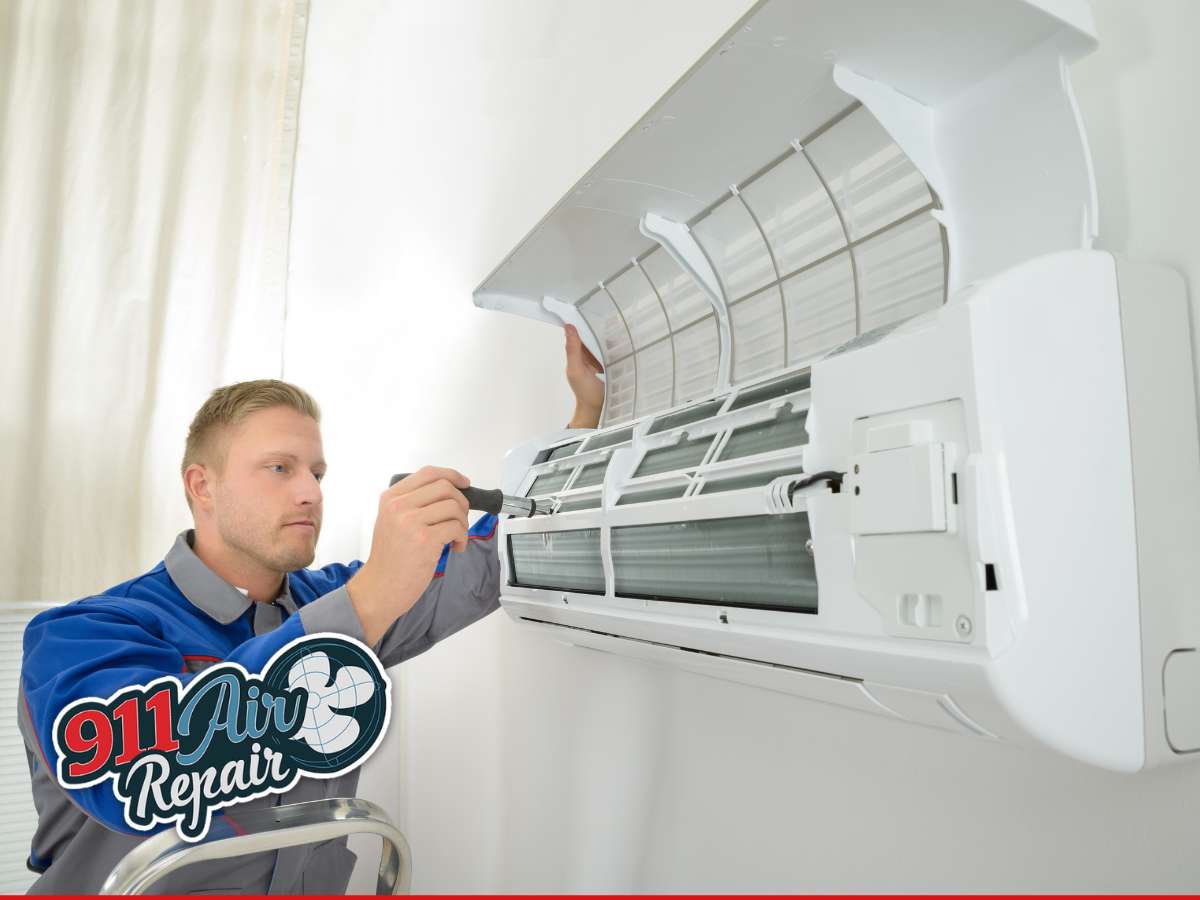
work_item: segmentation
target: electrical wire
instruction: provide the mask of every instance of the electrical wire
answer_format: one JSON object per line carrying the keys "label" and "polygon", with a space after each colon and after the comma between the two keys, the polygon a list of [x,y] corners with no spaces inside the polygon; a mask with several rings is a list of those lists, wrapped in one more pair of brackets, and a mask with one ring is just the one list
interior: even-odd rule
{"label": "electrical wire", "polygon": [[829,470],[812,474],[792,482],[788,488],[788,502],[792,502],[795,492],[812,486],[823,481],[828,482],[833,493],[839,493],[845,473]]}

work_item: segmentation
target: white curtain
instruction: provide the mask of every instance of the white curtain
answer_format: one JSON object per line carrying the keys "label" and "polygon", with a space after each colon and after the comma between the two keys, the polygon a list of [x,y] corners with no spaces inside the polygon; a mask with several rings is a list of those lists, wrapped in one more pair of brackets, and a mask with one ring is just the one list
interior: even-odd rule
{"label": "white curtain", "polygon": [[16,728],[14,699],[20,629],[33,608],[93,593],[145,570],[161,558],[174,534],[190,524],[177,473],[188,422],[210,389],[233,380],[281,375],[291,185],[308,0],[90,0],[0,0],[0,460],[0,764],[0,891],[23,890],[32,812]]}

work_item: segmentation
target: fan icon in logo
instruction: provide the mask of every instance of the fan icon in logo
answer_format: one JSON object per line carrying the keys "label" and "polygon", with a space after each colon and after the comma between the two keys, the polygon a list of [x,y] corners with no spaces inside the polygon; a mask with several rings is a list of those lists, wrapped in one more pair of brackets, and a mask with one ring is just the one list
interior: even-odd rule
{"label": "fan icon in logo", "polygon": [[378,661],[364,645],[342,637],[322,635],[303,640],[274,659],[264,679],[267,686],[280,691],[301,688],[308,692],[301,728],[279,748],[307,773],[329,777],[345,770],[371,752],[379,741],[387,724],[390,686]]}
{"label": "fan icon in logo", "polygon": [[331,677],[331,662],[325,652],[316,651],[302,658],[293,665],[288,675],[288,684],[290,688],[303,687],[308,691],[306,712],[300,730],[292,739],[305,741],[309,746],[327,754],[340,752],[353,744],[362,730],[353,715],[342,714],[341,710],[353,710],[368,702],[374,696],[375,686],[368,671],[360,666],[343,666]]}

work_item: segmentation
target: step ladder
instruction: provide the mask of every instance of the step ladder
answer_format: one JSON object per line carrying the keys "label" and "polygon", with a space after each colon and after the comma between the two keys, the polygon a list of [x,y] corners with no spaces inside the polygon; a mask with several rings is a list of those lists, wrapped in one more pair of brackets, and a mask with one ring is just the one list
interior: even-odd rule
{"label": "step ladder", "polygon": [[238,812],[237,822],[242,833],[230,834],[228,829],[211,828],[208,836],[197,842],[184,841],[174,829],[165,830],[147,839],[125,855],[109,875],[101,889],[100,894],[143,894],[162,878],[180,868],[197,862],[230,858],[364,833],[378,834],[383,842],[377,880],[376,895],[408,894],[411,881],[411,855],[406,839],[392,823],[386,812],[374,803],[356,798],[332,798]]}

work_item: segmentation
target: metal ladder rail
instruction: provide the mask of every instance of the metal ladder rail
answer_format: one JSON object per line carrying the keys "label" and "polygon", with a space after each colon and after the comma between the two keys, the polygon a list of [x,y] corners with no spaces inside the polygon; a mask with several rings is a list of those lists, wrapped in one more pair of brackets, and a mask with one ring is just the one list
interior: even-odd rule
{"label": "metal ladder rail", "polygon": [[356,798],[332,798],[279,806],[238,811],[237,823],[244,832],[236,835],[209,836],[197,842],[184,841],[174,829],[165,830],[147,839],[125,855],[109,875],[101,889],[100,894],[143,894],[162,878],[183,866],[203,861],[228,858],[333,839],[358,833],[374,833],[382,838],[382,851],[375,893],[388,895],[408,893],[411,882],[411,853],[405,837],[391,822],[386,812],[371,802]]}

